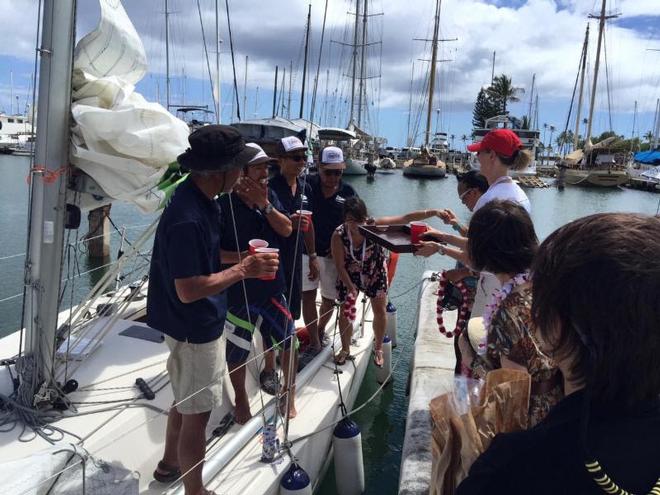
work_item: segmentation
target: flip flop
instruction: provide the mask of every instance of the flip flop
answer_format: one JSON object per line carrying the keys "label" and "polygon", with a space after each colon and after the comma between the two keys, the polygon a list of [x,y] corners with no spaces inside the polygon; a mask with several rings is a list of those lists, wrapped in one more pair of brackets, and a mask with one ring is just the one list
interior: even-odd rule
{"label": "flip flop", "polygon": [[[382,368],[384,364],[384,358],[382,349],[380,350],[373,350],[372,352],[374,365],[379,368]],[[380,365],[379,363],[380,360]]]}
{"label": "flip flop", "polygon": [[336,355],[335,354],[334,360],[335,364],[340,365],[340,366],[345,364],[346,360],[351,358],[349,357],[351,357],[349,352],[342,350]]}
{"label": "flip flop", "polygon": [[170,466],[162,461],[158,461],[157,470],[154,471],[153,476],[156,481],[163,483],[171,483],[175,481],[181,477],[181,473],[179,468],[174,466]]}

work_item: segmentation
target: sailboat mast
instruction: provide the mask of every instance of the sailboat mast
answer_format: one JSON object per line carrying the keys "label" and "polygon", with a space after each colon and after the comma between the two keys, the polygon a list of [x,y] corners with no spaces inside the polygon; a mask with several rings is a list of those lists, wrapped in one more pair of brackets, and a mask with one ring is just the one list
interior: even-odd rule
{"label": "sailboat mast", "polygon": [[359,98],[358,99],[358,113],[357,124],[361,128],[362,110],[365,98],[366,99],[364,83],[366,78],[365,53],[367,38],[367,27],[368,5],[368,0],[364,0],[363,9],[362,34],[362,38],[360,62]]}
{"label": "sailboat mast", "polygon": [[587,130],[585,138],[585,143],[591,138],[593,114],[594,113],[595,99],[600,61],[600,55],[605,22],[608,17],[605,15],[606,11],[606,0],[602,0],[601,12],[599,17],[599,30],[596,55],[592,89],[590,103],[590,108],[587,127]]}
{"label": "sailboat mast", "polygon": [[360,0],[356,0],[355,23],[354,32],[353,49],[352,72],[351,95],[350,114],[349,123],[353,122],[354,118],[355,89],[355,85],[357,74],[357,54],[358,40],[359,22]]}
{"label": "sailboat mast", "polygon": [[276,105],[277,101],[278,81],[278,67],[277,65],[275,69],[274,86],[273,94],[272,111],[272,117],[275,118],[277,114],[277,110]]}
{"label": "sailboat mast", "polygon": [[576,116],[575,129],[573,139],[573,149],[576,150],[578,146],[579,130],[581,119],[581,115],[583,99],[584,79],[585,79],[589,32],[589,25],[587,24],[583,46],[581,64],[578,103]]}
{"label": "sailboat mast", "polygon": [[220,39],[219,16],[219,0],[215,0],[215,9],[216,51],[216,114],[216,123],[221,124],[221,85],[220,62]]}
{"label": "sailboat mast", "polygon": [[534,72],[531,87],[529,104],[528,115],[528,124],[530,129],[532,128],[531,125],[532,113],[533,101],[535,86],[535,78],[536,74]]}
{"label": "sailboat mast", "polygon": [[408,118],[407,119],[407,138],[406,143],[407,147],[411,147],[413,144],[413,139],[411,135],[411,125],[412,103],[412,94],[414,75],[414,59],[412,63],[411,74],[409,93]]}
{"label": "sailboat mast", "polygon": [[655,120],[654,139],[652,150],[657,150],[659,145],[660,139],[660,99],[657,99],[656,106]]}
{"label": "sailboat mast", "polygon": [[[248,67],[249,58],[246,54],[245,61],[244,83],[243,88],[244,93],[243,100],[243,107],[247,118],[248,111],[247,108],[247,89]],[[233,116],[233,111],[232,114]]]}
{"label": "sailboat mast", "polygon": [[433,98],[435,87],[436,64],[439,26],[440,14],[441,0],[436,0],[436,6],[432,47],[430,78],[426,128],[425,137],[425,146],[428,146],[430,141],[431,126],[431,122],[433,106]]}
{"label": "sailboat mast", "polygon": [[[27,387],[34,403],[51,398],[30,388],[35,384],[43,384],[47,390],[54,383],[55,349],[64,237],[66,202],[65,190],[67,181],[61,167],[69,162],[71,85],[75,31],[75,0],[49,0],[44,3],[40,56],[39,91],[37,122],[38,135],[36,139],[34,163],[44,167],[44,172],[31,172],[32,184],[30,211],[30,232],[26,262],[26,285],[24,307],[26,335],[26,356],[34,359],[35,381],[21,383],[21,387]],[[44,179],[46,176],[54,178],[47,185]],[[26,396],[19,392],[19,397]]]}
{"label": "sailboat mast", "polygon": [[303,118],[305,91],[307,72],[308,55],[309,47],[309,37],[311,25],[311,4],[310,2],[308,9],[307,23],[305,40],[304,59],[302,80],[301,99],[299,114],[299,118]]}
{"label": "sailboat mast", "polygon": [[290,61],[289,80],[288,96],[287,101],[287,118],[290,119],[291,117],[291,112],[292,90],[292,76],[293,72],[292,65],[292,61]]}
{"label": "sailboat mast", "polygon": [[166,108],[169,112],[170,106],[170,68],[169,45],[169,17],[168,0],[165,0],[165,37],[166,59]]}

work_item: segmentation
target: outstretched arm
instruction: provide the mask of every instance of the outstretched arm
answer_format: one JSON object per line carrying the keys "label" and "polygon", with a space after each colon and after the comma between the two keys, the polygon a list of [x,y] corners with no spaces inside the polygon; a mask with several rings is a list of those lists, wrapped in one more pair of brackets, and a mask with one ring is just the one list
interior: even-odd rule
{"label": "outstretched arm", "polygon": [[414,221],[420,221],[428,218],[437,217],[441,217],[441,210],[433,209],[427,209],[425,210],[419,210],[402,215],[388,216],[375,218],[375,225],[382,225],[405,224]]}

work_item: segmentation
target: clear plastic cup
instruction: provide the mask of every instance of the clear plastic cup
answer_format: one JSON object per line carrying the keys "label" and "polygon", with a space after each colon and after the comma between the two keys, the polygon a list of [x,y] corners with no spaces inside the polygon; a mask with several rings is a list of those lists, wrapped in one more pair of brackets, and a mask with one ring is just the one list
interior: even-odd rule
{"label": "clear plastic cup", "polygon": [[267,241],[260,239],[253,239],[249,241],[249,254],[255,254],[256,250],[255,249],[268,247],[269,243]]}
{"label": "clear plastic cup", "polygon": [[411,240],[412,244],[418,244],[421,240],[421,235],[427,231],[428,227],[426,223],[422,222],[410,222],[410,230]]}
{"label": "clear plastic cup", "polygon": [[[255,254],[265,254],[263,253],[272,254],[278,254],[279,257],[279,249],[277,248],[265,247],[259,247],[257,248],[256,249]],[[258,278],[261,280],[266,281],[271,281],[275,279],[276,277],[276,273],[278,272],[273,272],[272,274],[262,277]]]}
{"label": "clear plastic cup", "polygon": [[301,229],[299,229],[303,232],[307,232],[312,221],[312,211],[306,210],[296,210],[296,214],[304,216],[307,218],[308,222],[306,225],[301,223]]}

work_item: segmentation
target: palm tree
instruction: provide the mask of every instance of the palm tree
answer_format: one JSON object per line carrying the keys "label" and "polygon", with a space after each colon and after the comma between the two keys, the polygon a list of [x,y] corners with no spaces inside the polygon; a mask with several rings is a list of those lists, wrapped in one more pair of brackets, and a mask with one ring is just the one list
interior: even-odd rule
{"label": "palm tree", "polygon": [[524,89],[519,87],[514,87],[512,83],[512,79],[504,74],[495,77],[492,84],[486,91],[500,104],[503,114],[507,114],[507,102],[516,102],[520,101],[520,97],[524,94]]}
{"label": "palm tree", "polygon": [[652,143],[652,142],[654,138],[654,134],[652,131],[648,131],[648,132],[644,134],[643,138],[647,140],[649,144]]}
{"label": "palm tree", "polygon": [[462,142],[463,140],[465,151],[467,151],[466,144],[467,140],[469,139],[467,135],[465,134],[463,134],[460,139],[461,139]]}
{"label": "palm tree", "polygon": [[450,135],[451,145],[452,151],[454,148],[454,142],[455,136],[456,135],[452,134]]}
{"label": "palm tree", "polygon": [[550,135],[548,147],[551,149],[552,149],[552,139],[554,132],[556,129],[557,128],[553,125],[550,125],[549,127],[550,131]]}

